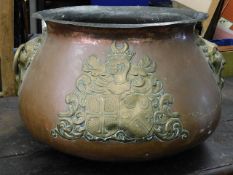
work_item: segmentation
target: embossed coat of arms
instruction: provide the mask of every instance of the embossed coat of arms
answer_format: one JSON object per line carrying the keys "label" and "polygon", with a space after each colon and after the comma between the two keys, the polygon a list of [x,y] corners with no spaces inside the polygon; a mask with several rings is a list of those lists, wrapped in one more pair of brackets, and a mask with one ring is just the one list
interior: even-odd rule
{"label": "embossed coat of arms", "polygon": [[166,93],[162,82],[156,77],[156,64],[147,56],[143,57],[137,64],[132,63],[135,54],[129,50],[129,45],[125,42],[117,45],[116,42],[113,42],[110,53],[106,57],[103,64],[94,54],[87,59],[82,68],[82,73],[76,82],[76,86],[73,92],[67,95],[66,99],[67,107],[67,112],[58,113],[59,121],[56,127],[51,131],[52,137],[60,137],[71,140],[80,139],[85,139],[91,141],[105,141],[112,140],[122,142],[134,142],[155,140],[160,141],[168,141],[176,139],[184,139],[188,137],[188,131],[184,129],[178,112],[173,112],[171,109],[174,99],[170,94]]}

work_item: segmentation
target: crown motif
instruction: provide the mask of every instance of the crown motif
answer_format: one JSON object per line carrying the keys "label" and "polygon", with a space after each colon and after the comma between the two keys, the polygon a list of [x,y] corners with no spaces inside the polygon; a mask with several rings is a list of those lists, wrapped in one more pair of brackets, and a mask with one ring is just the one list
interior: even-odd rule
{"label": "crown motif", "polygon": [[129,47],[129,45],[125,42],[121,43],[119,47],[119,45],[117,45],[116,41],[114,41],[111,47],[111,51],[109,55],[107,56],[109,60],[116,59],[127,59],[129,61],[132,59],[135,54],[134,52],[130,52]]}

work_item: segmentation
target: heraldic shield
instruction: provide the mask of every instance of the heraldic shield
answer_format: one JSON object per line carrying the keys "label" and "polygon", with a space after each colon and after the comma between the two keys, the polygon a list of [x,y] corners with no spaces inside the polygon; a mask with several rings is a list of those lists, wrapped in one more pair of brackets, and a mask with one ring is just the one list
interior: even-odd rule
{"label": "heraldic shield", "polygon": [[108,141],[112,140],[122,142],[139,142],[155,140],[156,141],[168,141],[178,139],[184,139],[188,137],[189,132],[183,128],[183,125],[178,112],[174,112],[170,109],[174,101],[173,97],[169,94],[165,92],[162,81],[157,78],[156,73],[156,64],[147,56],[143,57],[137,64],[131,62],[135,54],[129,50],[129,46],[127,42],[119,43],[113,42],[110,53],[107,56],[104,63],[101,63],[99,59],[93,55],[87,59],[82,68],[82,74],[77,80],[75,90],[66,96],[67,111],[58,114],[59,122],[56,127],[51,131],[51,135],[55,138],[59,136],[65,139],[73,140],[80,139],[85,139],[91,141]]}
{"label": "heraldic shield", "polygon": [[120,102],[119,99],[119,95],[88,95],[86,98],[86,110],[85,114],[86,122],[86,130],[91,134],[100,137],[108,137],[116,133],[118,129],[117,126],[119,126],[119,106]]}

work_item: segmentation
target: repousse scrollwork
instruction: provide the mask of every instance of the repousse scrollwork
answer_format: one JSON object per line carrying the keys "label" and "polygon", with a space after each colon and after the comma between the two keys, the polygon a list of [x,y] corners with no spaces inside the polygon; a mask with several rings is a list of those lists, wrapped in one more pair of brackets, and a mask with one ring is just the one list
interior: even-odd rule
{"label": "repousse scrollwork", "polygon": [[168,141],[176,139],[184,139],[188,137],[189,132],[183,128],[179,113],[171,111],[171,107],[174,99],[171,95],[165,92],[162,82],[157,77],[155,72],[156,66],[154,62],[147,56],[143,57],[136,65],[131,62],[135,54],[129,50],[129,45],[125,42],[118,45],[115,41],[112,45],[110,54],[108,55],[103,65],[98,58],[92,54],[83,65],[83,72],[76,82],[76,86],[74,91],[66,97],[66,104],[69,106],[67,112],[59,113],[59,121],[55,129],[51,131],[53,137],[59,136],[66,139],[73,140],[82,138],[91,141],[105,141],[112,140],[122,142],[134,142],[155,140],[162,141]]}

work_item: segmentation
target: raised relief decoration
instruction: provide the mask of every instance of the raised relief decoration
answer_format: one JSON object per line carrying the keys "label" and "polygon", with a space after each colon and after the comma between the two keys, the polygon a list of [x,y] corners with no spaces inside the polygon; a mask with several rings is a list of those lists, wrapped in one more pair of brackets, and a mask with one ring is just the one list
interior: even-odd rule
{"label": "raised relief decoration", "polygon": [[122,142],[135,142],[155,140],[160,141],[168,141],[176,139],[184,139],[188,137],[188,131],[183,128],[179,113],[171,111],[171,107],[173,103],[173,99],[171,95],[165,92],[162,82],[156,77],[155,68],[155,63],[147,56],[143,57],[136,65],[131,62],[135,54],[130,51],[128,43],[117,44],[115,41],[112,45],[110,54],[106,57],[106,61],[103,65],[96,56],[90,56],[82,68],[83,73],[78,79],[76,83],[76,87],[74,91],[66,97],[66,102],[68,106],[67,112],[59,113],[59,122],[56,128],[51,131],[53,137],[59,136],[66,139],[73,140],[82,138],[91,141],[105,141],[112,140]]}

